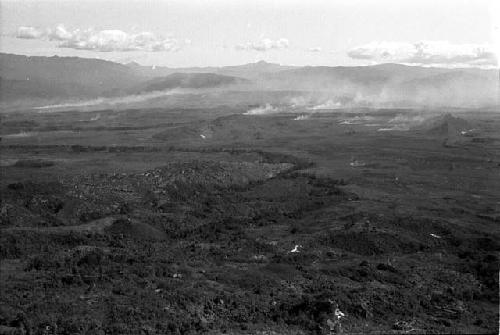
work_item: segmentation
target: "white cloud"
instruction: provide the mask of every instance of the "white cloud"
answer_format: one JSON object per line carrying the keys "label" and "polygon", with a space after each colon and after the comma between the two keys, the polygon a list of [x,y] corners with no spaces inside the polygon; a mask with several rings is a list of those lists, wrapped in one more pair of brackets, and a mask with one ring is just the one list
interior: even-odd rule
{"label": "white cloud", "polygon": [[60,47],[87,50],[93,50],[102,52],[115,51],[148,51],[152,52],[159,51],[176,51],[180,48],[180,44],[176,39],[170,38],[161,38],[149,32],[143,32],[135,34],[129,34],[120,30],[103,30],[101,31],[75,31],[70,38],[62,40]]}
{"label": "white cloud", "polygon": [[78,29],[70,30],[61,24],[53,29],[48,29],[44,32],[38,30],[20,29],[29,27],[19,27],[17,38],[47,38],[51,40],[59,42],[58,47],[85,50],[92,50],[100,52],[121,51],[147,51],[151,52],[166,51],[177,51],[185,44],[189,44],[186,39],[183,43],[172,37],[163,37],[150,32],[127,33],[121,30],[100,30],[88,29],[84,30]]}
{"label": "white cloud", "polygon": [[356,47],[348,51],[348,56],[355,59],[371,60],[377,62],[393,62],[424,65],[457,66],[496,66],[498,61],[493,50],[493,46],[486,44],[455,44],[445,41],[423,41],[415,43],[403,42],[375,42]]}
{"label": "white cloud", "polygon": [[249,50],[262,51],[266,51],[274,49],[285,49],[289,47],[289,39],[281,38],[277,40],[267,39],[269,38],[265,38],[261,40],[256,42],[248,42],[241,44],[236,45],[235,48],[238,50]]}
{"label": "white cloud", "polygon": [[17,38],[26,39],[35,39],[39,38],[43,35],[43,31],[40,30],[34,27],[22,26],[18,28],[16,36]]}

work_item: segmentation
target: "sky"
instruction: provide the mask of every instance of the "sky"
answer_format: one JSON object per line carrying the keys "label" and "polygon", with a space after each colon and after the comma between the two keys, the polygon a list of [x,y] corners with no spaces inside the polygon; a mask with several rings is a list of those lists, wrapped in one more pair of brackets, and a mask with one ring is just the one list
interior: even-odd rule
{"label": "sky", "polygon": [[1,18],[0,52],[42,56],[74,56],[105,59],[123,63],[134,62],[144,65],[177,67],[238,65],[262,60],[287,65],[316,65],[335,66],[368,65],[387,62],[428,66],[496,68],[500,52],[500,7],[495,0],[330,0],[286,1],[256,0],[252,1],[228,0],[150,1],[128,0],[0,0]]}

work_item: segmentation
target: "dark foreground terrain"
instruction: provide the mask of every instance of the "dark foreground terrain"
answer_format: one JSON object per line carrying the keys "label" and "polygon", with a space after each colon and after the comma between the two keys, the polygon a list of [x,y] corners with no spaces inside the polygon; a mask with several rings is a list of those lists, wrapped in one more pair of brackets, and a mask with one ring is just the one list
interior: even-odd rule
{"label": "dark foreground terrain", "polygon": [[449,116],[446,111],[386,110],[321,110],[263,115],[242,115],[246,111],[225,106],[211,109],[162,109],[38,112],[30,111],[2,115],[0,246],[0,334],[285,334],[498,333],[498,253],[500,249],[500,118],[496,112],[455,110]]}

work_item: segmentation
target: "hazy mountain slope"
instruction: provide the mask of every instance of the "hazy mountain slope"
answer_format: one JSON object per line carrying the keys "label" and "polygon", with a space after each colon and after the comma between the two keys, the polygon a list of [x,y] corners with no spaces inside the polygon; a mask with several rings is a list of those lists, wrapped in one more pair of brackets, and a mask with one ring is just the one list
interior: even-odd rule
{"label": "hazy mountain slope", "polygon": [[297,68],[292,66],[284,66],[279,64],[264,62],[266,61],[260,61],[258,62],[235,66],[213,67],[199,67],[177,68],[173,68],[158,66],[142,66],[134,62],[125,64],[137,74],[141,76],[152,77],[150,78],[156,77],[167,76],[176,73],[213,73],[221,75],[240,77],[250,79],[256,78],[267,73],[272,73]]}
{"label": "hazy mountain slope", "polygon": [[92,96],[95,92],[90,88],[73,82],[67,83],[58,83],[53,81],[40,79],[21,80],[0,78],[0,101],[10,101],[25,98],[44,98],[67,97],[79,97]]}
{"label": "hazy mountain slope", "polygon": [[404,102],[411,105],[428,105],[471,106],[495,104],[498,98],[498,70],[466,69],[453,69],[422,67],[393,64],[383,64],[374,66],[346,67],[306,67],[263,75],[262,77],[268,88],[281,88],[327,92],[337,97],[346,96],[367,96],[378,103],[393,102]]}
{"label": "hazy mountain slope", "polygon": [[[50,57],[26,56],[7,54],[0,54],[0,74],[3,84],[9,92],[8,97],[12,99],[35,96],[48,98],[73,96],[88,97],[117,93],[135,85],[144,79],[126,66],[107,61],[74,57],[60,57],[56,56]],[[24,81],[31,83],[22,83]]]}
{"label": "hazy mountain slope", "polygon": [[[335,86],[344,83],[348,83],[366,86],[382,85],[405,82],[416,79],[426,78],[441,75],[444,83],[447,79],[454,80],[455,73],[461,76],[468,75],[470,79],[474,76],[482,76],[491,78],[499,75],[493,70],[467,69],[452,69],[410,66],[395,64],[382,64],[373,66],[338,67],[316,66],[313,67],[309,66],[290,70],[286,70],[268,74],[264,74],[263,78],[276,83],[286,83],[301,87],[305,86],[318,87],[317,88]],[[444,74],[449,74],[448,77]]]}
{"label": "hazy mountain slope", "polygon": [[282,71],[264,75],[264,78],[274,81],[283,81],[293,83],[297,85],[306,85],[310,84],[322,86],[325,84],[331,85],[340,83],[344,81],[368,83],[383,83],[390,79],[390,76],[374,67],[336,67],[318,66],[312,67],[308,66],[301,68]]}
{"label": "hazy mountain slope", "polygon": [[214,88],[249,83],[249,81],[245,79],[229,76],[220,75],[211,73],[175,73],[164,77],[156,78],[152,80],[145,82],[138,91],[141,92],[158,91],[177,88]]}
{"label": "hazy mountain slope", "polygon": [[413,79],[402,82],[391,88],[392,94],[407,99],[411,99],[420,104],[436,104],[452,106],[465,106],[487,104],[495,104],[498,97],[498,74],[494,71],[475,70],[477,71],[452,70],[447,72]]}
{"label": "hazy mountain slope", "polygon": [[276,73],[282,71],[290,70],[300,68],[293,66],[287,66],[274,63],[270,63],[263,61],[258,61],[260,62],[246,64],[237,66],[228,66],[219,68],[216,73],[241,77],[248,78],[256,78],[265,74],[269,74]]}

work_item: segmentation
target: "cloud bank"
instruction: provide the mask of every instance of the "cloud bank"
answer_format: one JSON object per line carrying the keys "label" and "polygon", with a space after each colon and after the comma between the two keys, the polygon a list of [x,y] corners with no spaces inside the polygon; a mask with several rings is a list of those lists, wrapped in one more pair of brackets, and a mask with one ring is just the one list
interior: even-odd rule
{"label": "cloud bank", "polygon": [[254,42],[248,42],[236,45],[235,48],[237,50],[245,50],[266,51],[276,49],[285,49],[289,47],[289,40],[285,38],[281,38],[276,40],[265,38],[261,40]]}
{"label": "cloud bank", "polygon": [[376,62],[392,62],[405,63],[419,65],[433,65],[453,67],[467,67],[471,66],[484,67],[493,67],[498,65],[498,60],[493,49],[493,45],[483,44],[455,44],[445,41],[423,41],[415,43],[403,42],[379,42],[375,41],[364,45],[356,47],[348,51],[348,56],[354,59],[375,61]]}
{"label": "cloud bank", "polygon": [[128,33],[121,30],[101,30],[87,29],[83,30],[79,29],[70,30],[61,24],[54,28],[48,29],[44,31],[33,27],[19,27],[16,37],[27,39],[39,39],[43,38],[59,42],[58,47],[103,52],[119,51],[123,52],[130,51],[146,51],[150,52],[169,51],[178,51],[184,44],[173,37],[163,37],[150,32]]}

